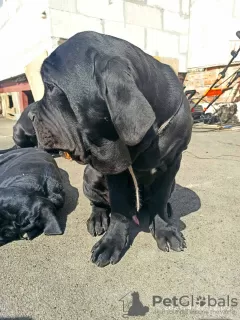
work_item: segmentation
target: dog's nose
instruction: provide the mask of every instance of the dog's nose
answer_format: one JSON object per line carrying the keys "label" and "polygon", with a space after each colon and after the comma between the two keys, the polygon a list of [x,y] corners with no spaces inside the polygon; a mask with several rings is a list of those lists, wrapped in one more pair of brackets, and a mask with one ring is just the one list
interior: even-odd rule
{"label": "dog's nose", "polygon": [[28,116],[31,121],[34,121],[35,115],[33,111],[29,111]]}

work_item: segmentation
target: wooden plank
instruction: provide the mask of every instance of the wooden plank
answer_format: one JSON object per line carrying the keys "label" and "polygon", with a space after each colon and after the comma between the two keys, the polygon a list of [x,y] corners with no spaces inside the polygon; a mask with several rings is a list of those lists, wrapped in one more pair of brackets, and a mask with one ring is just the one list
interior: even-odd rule
{"label": "wooden plank", "polygon": [[[14,120],[18,120],[20,116],[21,112],[21,104],[20,97],[21,93],[17,92],[12,92],[11,94],[7,94],[5,93],[1,94],[2,106],[2,115],[7,118],[10,119]],[[10,95],[11,95],[13,104],[13,105],[10,109],[9,96]]]}
{"label": "wooden plank", "polygon": [[4,118],[6,115],[6,110],[8,106],[8,95],[5,93],[1,93],[3,94],[0,94],[1,95],[2,109],[2,114]]}
{"label": "wooden plank", "polygon": [[27,95],[23,92],[20,92],[19,95],[19,99],[20,105],[19,103],[20,111],[20,112],[24,112],[23,111],[28,105],[28,99]]}
{"label": "wooden plank", "polygon": [[44,94],[44,87],[40,73],[40,70],[43,62],[48,55],[48,51],[44,51],[44,52],[29,63],[25,68],[25,72],[32,91],[33,97],[35,101],[41,100]]}
{"label": "wooden plank", "polygon": [[5,93],[18,92],[31,90],[31,89],[28,83],[22,83],[18,84],[9,86],[0,87],[0,93]]}
{"label": "wooden plank", "polygon": [[158,56],[154,56],[154,58],[163,63],[166,64],[170,65],[177,75],[178,75],[179,69],[179,60],[175,58],[163,57]]}

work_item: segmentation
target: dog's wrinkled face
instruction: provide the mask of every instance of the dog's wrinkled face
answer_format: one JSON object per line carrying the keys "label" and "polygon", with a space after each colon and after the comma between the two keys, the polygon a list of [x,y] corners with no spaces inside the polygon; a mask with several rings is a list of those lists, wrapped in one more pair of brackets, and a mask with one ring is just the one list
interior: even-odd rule
{"label": "dog's wrinkled face", "polygon": [[[107,63],[107,70],[104,74],[101,70],[95,71],[98,73],[96,77],[101,80],[98,84],[94,83],[93,88],[86,89],[82,83],[81,75],[76,75],[69,80],[65,74],[56,74],[53,70],[54,80],[50,80],[43,78],[45,88],[42,100],[37,103],[37,106],[31,109],[28,115],[32,122],[36,133],[39,147],[45,150],[54,149],[60,151],[65,151],[69,153],[72,159],[84,164],[90,163],[96,169],[105,174],[116,174],[125,171],[132,162],[128,146],[134,147],[140,143],[156,119],[153,110],[144,96],[139,90],[132,76],[126,70],[122,71],[124,66],[121,62],[114,60]],[[61,88],[52,82],[60,82]],[[54,67],[56,61],[52,61]],[[71,85],[65,82],[70,81]],[[46,81],[52,81],[51,84]],[[57,78],[60,77],[61,81]]]}
{"label": "dog's wrinkled face", "polygon": [[20,221],[19,217],[4,210],[0,210],[0,246],[6,244],[15,240],[30,240],[41,233],[43,229],[43,225],[40,221],[40,219],[35,221],[34,223],[29,223],[31,222],[27,219],[23,219],[26,221]]}
{"label": "dog's wrinkled face", "polygon": [[12,213],[4,209],[0,208],[0,246],[15,240],[26,239],[32,239],[39,234],[40,234],[43,229],[43,225],[39,219],[35,219],[35,221],[29,222],[29,217],[31,221],[31,216],[27,217],[24,217],[20,215]]}
{"label": "dog's wrinkled face", "polygon": [[84,149],[81,134],[79,133],[78,126],[75,116],[69,105],[67,98],[57,87],[46,84],[47,88],[45,91],[45,95],[42,100],[37,103],[30,111],[28,114],[29,119],[31,120],[36,133],[38,143],[38,147],[47,151],[50,150],[66,151],[71,157],[73,159],[81,163],[87,163],[87,154]]}

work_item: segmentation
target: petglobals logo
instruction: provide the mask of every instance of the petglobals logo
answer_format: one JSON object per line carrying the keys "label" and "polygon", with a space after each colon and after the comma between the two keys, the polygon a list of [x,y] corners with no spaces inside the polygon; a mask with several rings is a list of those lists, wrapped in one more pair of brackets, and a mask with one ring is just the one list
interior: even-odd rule
{"label": "petglobals logo", "polygon": [[171,297],[164,297],[156,295],[154,295],[152,301],[152,306],[154,307],[159,306],[172,308],[176,307],[209,307],[207,308],[216,307],[222,307],[220,308],[229,307],[227,308],[237,307],[239,303],[238,299],[235,297],[231,297],[228,295],[223,297],[217,298],[210,295],[192,296],[194,295],[184,295],[179,297],[175,296]]}

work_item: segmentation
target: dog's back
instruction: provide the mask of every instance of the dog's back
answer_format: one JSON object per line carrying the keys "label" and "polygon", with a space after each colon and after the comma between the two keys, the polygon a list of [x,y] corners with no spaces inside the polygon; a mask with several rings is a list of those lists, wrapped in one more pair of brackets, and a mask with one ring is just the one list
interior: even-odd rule
{"label": "dog's back", "polygon": [[[64,193],[60,171],[55,161],[51,155],[42,150],[34,148],[25,148],[23,149],[17,149],[0,156],[0,188],[21,188],[30,194],[37,192],[41,195],[45,196],[51,200],[53,199],[57,207],[62,207],[62,197]],[[54,200],[57,196],[58,199],[58,192],[60,195],[60,202]]]}
{"label": "dog's back", "polygon": [[[74,78],[80,80],[79,88],[85,88],[89,95],[97,90],[94,75],[100,82],[101,74],[108,68],[108,64],[112,61],[120,71],[127,72],[124,66],[128,66],[129,72],[134,78],[138,88],[143,94],[155,112],[159,127],[169,119],[176,110],[183,94],[183,88],[178,78],[170,66],[162,63],[152,57],[134,45],[124,40],[111,36],[89,31],[78,33],[56,49],[44,62],[42,66],[41,73],[44,81],[49,82],[54,82],[57,77],[59,87],[65,88],[65,92],[69,93],[68,98],[76,101],[81,104],[83,94],[81,90],[77,90],[71,87],[72,82],[69,80]],[[93,75],[92,80],[88,77],[91,73]]]}
{"label": "dog's back", "polygon": [[51,155],[42,150],[34,148],[22,148],[10,151],[0,156],[0,185],[2,184],[6,177],[13,177],[25,175],[45,176],[49,175],[54,179],[61,180],[59,170],[55,161]]}

